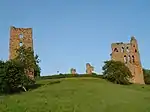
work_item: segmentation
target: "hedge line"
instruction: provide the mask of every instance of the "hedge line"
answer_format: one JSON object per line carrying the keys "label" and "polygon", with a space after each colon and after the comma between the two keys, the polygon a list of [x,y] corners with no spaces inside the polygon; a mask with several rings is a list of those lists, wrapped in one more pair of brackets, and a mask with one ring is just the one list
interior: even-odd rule
{"label": "hedge line", "polygon": [[86,74],[75,74],[77,75],[71,74],[61,74],[57,75],[45,76],[42,76],[38,79],[58,79],[63,78],[76,77],[92,77],[103,78],[103,75],[91,74],[92,75]]}

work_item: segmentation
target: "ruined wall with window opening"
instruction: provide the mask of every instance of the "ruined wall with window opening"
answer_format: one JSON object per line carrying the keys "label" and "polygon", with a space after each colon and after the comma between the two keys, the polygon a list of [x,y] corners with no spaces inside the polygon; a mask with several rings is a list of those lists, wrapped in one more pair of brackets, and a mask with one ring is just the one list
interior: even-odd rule
{"label": "ruined wall with window opening", "polygon": [[9,49],[9,59],[13,59],[15,58],[17,54],[16,53],[16,48],[17,50],[20,46],[24,45],[25,47],[29,47],[33,48],[32,32],[32,28],[17,28],[13,26],[11,26],[10,29],[10,34]]}
{"label": "ruined wall with window opening", "polygon": [[135,37],[131,37],[130,43],[112,43],[111,47],[112,49],[111,58],[112,60],[124,62],[128,67],[130,70],[133,76],[133,77],[130,81],[134,83],[144,84],[143,71],[140,59],[140,55],[138,47],[137,40],[136,41]]}
{"label": "ruined wall with window opening", "polygon": [[[27,47],[31,47],[33,50],[33,45],[32,32],[32,28],[17,28],[13,26],[11,26],[10,29],[10,34],[9,49],[9,59],[14,59],[17,55],[16,50],[22,46],[25,46],[27,49]],[[27,74],[32,77],[33,77],[33,71],[29,70],[25,71],[28,72]]]}

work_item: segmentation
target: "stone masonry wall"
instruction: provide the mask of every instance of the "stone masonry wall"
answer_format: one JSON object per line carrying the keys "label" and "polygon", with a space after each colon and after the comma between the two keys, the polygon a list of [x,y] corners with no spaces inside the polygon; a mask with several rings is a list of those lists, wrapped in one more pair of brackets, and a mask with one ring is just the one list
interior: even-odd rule
{"label": "stone masonry wall", "polygon": [[[33,45],[32,32],[32,28],[16,28],[13,26],[11,27],[10,28],[10,39],[9,43],[10,41],[9,46],[9,59],[13,59],[17,56],[16,49],[17,49],[23,45],[27,48],[30,47],[33,49]],[[34,69],[33,71],[31,67],[30,70],[25,70],[26,74],[32,79],[34,79]]]}
{"label": "stone masonry wall", "polygon": [[112,43],[111,47],[112,49],[111,58],[112,60],[124,62],[127,67],[128,65],[128,69],[129,68],[131,72],[134,77],[131,80],[131,82],[140,84],[144,84],[145,82],[144,83],[143,72],[142,67],[140,59],[140,55],[138,47],[137,40],[136,41],[135,37],[131,37],[130,43]]}
{"label": "stone masonry wall", "polygon": [[20,46],[24,45],[25,47],[29,47],[33,48],[32,32],[32,28],[16,28],[12,26],[10,29],[10,39],[9,43],[10,41],[9,46],[9,59],[13,59],[15,58],[17,54],[16,53],[16,48],[17,50]]}

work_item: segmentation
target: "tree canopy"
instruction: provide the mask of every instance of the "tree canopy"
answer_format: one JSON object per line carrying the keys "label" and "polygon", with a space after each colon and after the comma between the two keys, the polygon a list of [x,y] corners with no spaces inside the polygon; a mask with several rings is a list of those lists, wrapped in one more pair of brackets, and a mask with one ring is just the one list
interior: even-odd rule
{"label": "tree canopy", "polygon": [[38,64],[40,61],[37,54],[34,57],[34,53],[31,48],[20,47],[17,51],[17,57],[14,59],[9,60],[5,62],[1,60],[0,61],[0,93],[12,93],[17,91],[21,88],[20,87],[24,89],[26,91],[25,87],[31,84],[34,84],[35,80],[32,80],[25,71],[25,70],[29,70],[33,69],[34,71],[34,77],[40,76],[40,68]]}
{"label": "tree canopy", "polygon": [[143,69],[143,72],[145,84],[150,84],[150,70],[148,69]]}
{"label": "tree canopy", "polygon": [[109,61],[105,61],[104,64],[105,64],[102,68],[104,72],[103,71],[104,78],[105,78],[110,81],[114,83],[121,84],[130,84],[130,80],[129,82],[130,78],[134,77],[131,75],[131,73],[128,67],[123,63],[119,61],[115,61],[111,60]]}

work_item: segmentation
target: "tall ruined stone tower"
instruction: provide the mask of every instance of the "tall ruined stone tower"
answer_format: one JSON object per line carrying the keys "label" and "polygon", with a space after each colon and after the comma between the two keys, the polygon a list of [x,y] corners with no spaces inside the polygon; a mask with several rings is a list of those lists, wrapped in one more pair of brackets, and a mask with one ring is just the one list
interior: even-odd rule
{"label": "tall ruined stone tower", "polygon": [[[9,51],[9,59],[14,59],[17,55],[16,51],[19,47],[24,46],[26,48],[31,47],[32,51],[33,49],[33,45],[32,32],[32,28],[16,28],[13,26],[11,26],[10,29],[10,36]],[[31,69],[26,69],[25,72],[31,79],[34,79],[34,72],[33,68],[29,68]]]}
{"label": "tall ruined stone tower", "polygon": [[125,64],[130,70],[133,76],[134,77],[130,80],[132,83],[145,84],[143,76],[143,71],[140,59],[140,54],[139,52],[137,40],[136,41],[135,37],[132,36],[130,42],[131,43],[112,43],[111,47],[112,49],[111,58],[112,60],[124,62]]}
{"label": "tall ruined stone tower", "polygon": [[9,59],[13,59],[17,56],[16,52],[16,48],[17,50],[20,46],[24,45],[26,47],[31,47],[33,50],[33,45],[32,32],[32,28],[16,28],[13,26],[11,26],[10,29],[10,36],[9,51]]}

